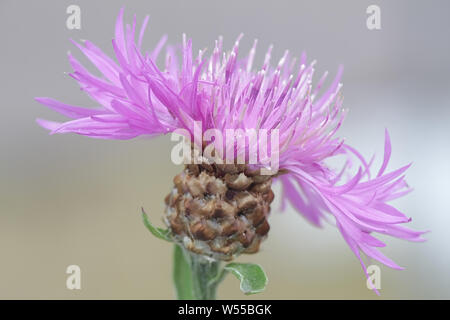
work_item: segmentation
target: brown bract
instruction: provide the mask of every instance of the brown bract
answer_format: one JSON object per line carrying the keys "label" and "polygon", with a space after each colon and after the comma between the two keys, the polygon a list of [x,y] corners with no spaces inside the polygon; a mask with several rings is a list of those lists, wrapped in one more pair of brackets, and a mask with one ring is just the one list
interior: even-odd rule
{"label": "brown bract", "polygon": [[178,243],[193,252],[222,260],[231,260],[240,253],[255,253],[259,251],[261,241],[266,237],[270,227],[267,219],[270,212],[270,205],[274,198],[274,194],[271,188],[272,176],[260,175],[258,171],[251,171],[246,165],[232,164],[217,164],[203,163],[186,165],[184,170],[174,178],[174,187],[171,193],[165,198],[166,204],[165,221]]}

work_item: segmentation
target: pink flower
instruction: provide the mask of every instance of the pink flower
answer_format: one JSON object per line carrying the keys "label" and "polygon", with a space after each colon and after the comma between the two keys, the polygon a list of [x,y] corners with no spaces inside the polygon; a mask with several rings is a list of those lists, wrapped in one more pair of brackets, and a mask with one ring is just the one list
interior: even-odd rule
{"label": "pink flower", "polygon": [[[230,52],[223,52],[222,39],[216,41],[214,49],[208,56],[202,51],[194,58],[192,52],[192,42],[183,37],[180,62],[176,48],[167,45],[164,68],[159,68],[155,62],[166,42],[166,37],[162,38],[152,52],[142,52],[141,45],[148,17],[144,20],[136,42],[136,17],[131,25],[123,26],[123,8],[117,20],[114,38],[112,42],[117,62],[106,55],[91,42],[74,43],[103,75],[93,75],[69,53],[69,60],[74,71],[70,74],[99,106],[93,109],[68,105],[49,98],[35,98],[41,103],[70,118],[68,122],[60,123],[39,119],[38,123],[52,133],[75,133],[101,139],[129,139],[143,135],[161,135],[182,128],[192,132],[194,121],[201,121],[204,130],[213,128],[223,131],[230,128],[280,130],[279,168],[288,173],[277,177],[283,187],[283,207],[286,200],[308,220],[319,227],[327,216],[334,216],[337,228],[366,271],[360,252],[394,269],[403,269],[377,249],[386,245],[372,235],[378,233],[417,242],[425,240],[420,236],[425,232],[414,231],[402,225],[412,220],[387,203],[411,191],[403,178],[408,165],[390,172],[386,172],[391,153],[390,139],[386,130],[383,164],[376,174],[372,177],[370,165],[357,151],[335,136],[345,116],[339,94],[342,68],[329,88],[320,93],[326,74],[313,86],[314,62],[307,65],[304,53],[297,66],[287,51],[275,67],[270,65],[271,47],[267,52],[263,65],[257,72],[252,64],[257,42],[244,58],[238,58],[240,35]],[[344,156],[347,160],[342,170],[334,171],[324,162],[332,156]],[[348,178],[350,164],[356,159],[361,168],[352,177]]]}

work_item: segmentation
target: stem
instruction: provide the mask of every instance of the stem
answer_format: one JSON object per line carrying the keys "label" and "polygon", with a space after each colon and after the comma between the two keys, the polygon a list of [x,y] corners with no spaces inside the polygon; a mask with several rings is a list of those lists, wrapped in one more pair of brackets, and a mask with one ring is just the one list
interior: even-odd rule
{"label": "stem", "polygon": [[222,274],[221,266],[219,261],[207,258],[203,256],[189,253],[191,262],[192,276],[193,292],[196,299],[201,300],[214,300],[216,297],[216,292],[218,284],[221,282],[222,278],[221,274]]}
{"label": "stem", "polygon": [[216,292],[218,284],[222,281],[226,273],[220,261],[204,256],[193,253],[183,248],[183,247],[175,243],[174,258],[173,278],[175,286],[177,299],[182,300],[212,300],[216,298]]}

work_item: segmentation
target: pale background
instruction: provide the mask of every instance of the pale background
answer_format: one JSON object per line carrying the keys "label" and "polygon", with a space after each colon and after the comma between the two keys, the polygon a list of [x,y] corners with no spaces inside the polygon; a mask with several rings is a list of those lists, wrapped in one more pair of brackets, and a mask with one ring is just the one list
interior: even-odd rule
{"label": "pale background", "polygon": [[[168,34],[170,43],[179,42],[184,31],[193,38],[196,50],[211,46],[218,35],[223,35],[228,49],[240,32],[244,32],[243,50],[249,48],[255,37],[259,39],[259,63],[269,43],[275,44],[274,58],[279,58],[286,48],[298,56],[305,49],[310,57],[318,60],[318,76],[327,69],[334,75],[340,62],[345,65],[344,86],[345,104],[350,113],[340,133],[368,157],[374,152],[382,156],[384,127],[389,128],[393,145],[392,168],[414,161],[407,178],[416,191],[395,204],[413,218],[412,227],[432,230],[426,243],[416,244],[383,237],[390,244],[382,251],[407,269],[399,272],[382,266],[382,298],[450,298],[450,202],[450,128],[450,82],[449,1],[254,1],[14,1],[0,0],[0,91],[1,95],[0,148],[0,298],[51,299],[101,298],[106,299],[173,299],[171,280],[171,246],[152,237],[140,222],[139,208],[144,205],[153,221],[160,223],[163,210],[163,198],[172,186],[172,177],[181,169],[171,164],[169,156],[171,145],[167,136],[153,140],[104,141],[73,135],[50,136],[33,122],[36,117],[62,119],[33,100],[34,96],[49,96],[74,104],[94,105],[79,90],[76,82],[63,73],[71,70],[65,54],[70,49],[79,59],[83,55],[69,43],[69,38],[91,40],[110,54],[115,20],[120,7],[125,3],[128,22],[135,12],[140,20],[148,13],[151,17],[144,43],[150,49],[164,32]],[[270,236],[259,255],[240,257],[240,261],[257,262],[263,265],[270,279],[266,292],[260,295],[247,297],[240,293],[237,280],[229,277],[220,289],[219,298],[329,299],[333,298],[380,299],[366,288],[364,276],[359,264],[336,229],[330,225],[317,230],[294,212],[278,213],[276,200],[273,207]],[[82,291],[68,291],[65,286],[65,268],[75,263],[82,268]],[[68,30],[65,25],[66,7],[77,3],[82,9],[82,30]],[[381,7],[382,31],[369,31],[366,27],[366,7],[374,3]]]}

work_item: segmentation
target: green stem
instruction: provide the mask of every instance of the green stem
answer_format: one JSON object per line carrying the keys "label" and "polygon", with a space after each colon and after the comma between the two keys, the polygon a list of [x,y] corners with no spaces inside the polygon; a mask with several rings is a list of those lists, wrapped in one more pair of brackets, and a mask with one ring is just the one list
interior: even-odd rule
{"label": "green stem", "polygon": [[193,285],[193,290],[195,298],[199,300],[214,300],[216,297],[216,293],[217,287],[220,281],[221,268],[220,263],[216,260],[211,260],[199,255],[191,254],[192,281]]}
{"label": "green stem", "polygon": [[218,284],[222,281],[225,274],[223,267],[219,261],[200,255],[193,253],[182,248],[178,245],[175,245],[174,264],[174,271],[173,276],[178,299],[212,300],[216,298],[216,292]]}

